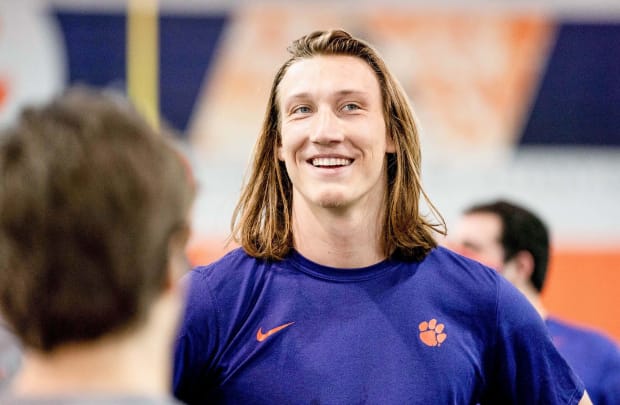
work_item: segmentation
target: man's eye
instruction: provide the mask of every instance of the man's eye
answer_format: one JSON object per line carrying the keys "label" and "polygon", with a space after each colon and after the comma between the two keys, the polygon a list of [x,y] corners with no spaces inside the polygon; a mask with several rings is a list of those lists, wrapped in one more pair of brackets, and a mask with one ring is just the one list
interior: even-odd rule
{"label": "man's eye", "polygon": [[310,112],[310,108],[307,106],[298,106],[291,111],[294,113],[296,113],[305,114]]}
{"label": "man's eye", "polygon": [[345,111],[352,111],[360,109],[360,108],[357,104],[351,103],[347,103],[349,104],[344,105],[342,109]]}

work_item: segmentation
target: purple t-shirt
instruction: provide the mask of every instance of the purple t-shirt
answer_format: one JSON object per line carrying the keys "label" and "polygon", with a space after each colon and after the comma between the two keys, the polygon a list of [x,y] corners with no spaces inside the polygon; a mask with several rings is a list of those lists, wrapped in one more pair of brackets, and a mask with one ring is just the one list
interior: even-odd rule
{"label": "purple t-shirt", "polygon": [[594,405],[615,405],[620,404],[620,350],[614,342],[598,332],[568,324],[554,318],[547,318],[546,323],[551,333],[554,344],[575,372],[582,380]]}
{"label": "purple t-shirt", "polygon": [[294,251],[283,261],[268,261],[252,258],[239,248],[209,266],[196,268],[190,273],[187,308],[176,345],[174,379],[175,396],[191,404],[197,403],[416,404],[514,403],[519,404],[577,404],[583,393],[583,385],[555,349],[542,319],[521,293],[494,271],[439,246],[420,262],[406,262],[389,259],[362,269],[337,269],[315,264]]}

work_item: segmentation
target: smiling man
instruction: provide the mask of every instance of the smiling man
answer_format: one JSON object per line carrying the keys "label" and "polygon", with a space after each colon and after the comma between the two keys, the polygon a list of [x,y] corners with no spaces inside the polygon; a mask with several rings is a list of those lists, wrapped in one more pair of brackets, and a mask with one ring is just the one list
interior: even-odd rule
{"label": "smiling man", "polygon": [[377,53],[365,43],[340,30],[314,32],[295,41],[289,49],[291,56],[276,74],[248,180],[233,216],[233,237],[242,246],[211,265],[194,269],[189,279],[189,301],[177,343],[174,382],[176,396],[189,403],[308,403],[315,404],[508,403],[589,404],[582,385],[555,349],[537,312],[516,289],[491,269],[437,246],[433,232],[443,232],[443,220],[431,220],[419,214],[421,199],[441,218],[421,187],[419,138],[408,99]]}

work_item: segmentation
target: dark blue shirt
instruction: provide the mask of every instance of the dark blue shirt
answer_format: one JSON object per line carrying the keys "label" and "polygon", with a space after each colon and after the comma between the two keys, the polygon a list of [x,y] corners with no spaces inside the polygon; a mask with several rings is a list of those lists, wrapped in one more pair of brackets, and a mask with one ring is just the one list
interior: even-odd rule
{"label": "dark blue shirt", "polygon": [[188,403],[323,404],[472,404],[476,403],[529,404],[577,404],[583,393],[583,386],[554,347],[544,322],[523,295],[494,271],[443,248],[436,248],[421,262],[384,261],[362,269],[336,269],[313,263],[294,251],[283,262],[254,259],[238,249],[209,266],[197,268],[190,273],[188,304],[176,347],[174,380],[175,396]]}

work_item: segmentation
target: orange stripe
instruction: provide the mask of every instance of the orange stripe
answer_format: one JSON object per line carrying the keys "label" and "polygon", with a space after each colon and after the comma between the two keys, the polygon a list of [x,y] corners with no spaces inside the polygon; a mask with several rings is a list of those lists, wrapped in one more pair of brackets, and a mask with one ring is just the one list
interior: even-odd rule
{"label": "orange stripe", "polygon": [[543,302],[551,314],[575,323],[596,328],[604,332],[620,343],[620,267],[620,246],[619,248],[598,251],[570,249],[556,249],[551,259],[549,272],[543,296]]}

